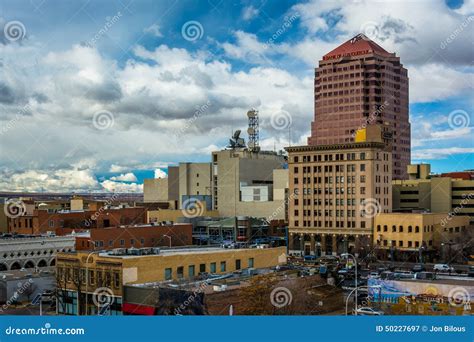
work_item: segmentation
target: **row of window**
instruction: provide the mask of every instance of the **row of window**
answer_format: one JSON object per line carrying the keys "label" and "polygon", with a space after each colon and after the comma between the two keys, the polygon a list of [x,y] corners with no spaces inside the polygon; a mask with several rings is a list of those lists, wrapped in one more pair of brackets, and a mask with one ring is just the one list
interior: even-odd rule
{"label": "row of window", "polygon": [[[420,246],[420,242],[418,241],[407,241],[407,245],[405,246],[404,242],[403,240],[399,240],[398,243],[398,247],[406,247],[410,248],[411,247],[419,248]],[[391,247],[396,247],[397,245],[397,241],[395,240],[391,240]],[[387,247],[388,246],[388,242],[387,240],[383,240],[382,243],[384,247]],[[428,243],[429,247],[433,245],[433,241],[429,239]]]}
{"label": "row of window", "polygon": [[[190,278],[194,277],[196,274],[196,265],[189,265],[187,268],[187,277]],[[185,270],[184,266],[178,266],[176,269],[176,278],[180,279],[185,277]],[[173,279],[173,268],[165,268],[165,272],[164,276],[165,280],[169,280]],[[223,273],[227,272],[227,262],[222,260],[219,264],[219,272]],[[211,262],[209,265],[209,273],[217,273],[217,269],[218,263],[216,262]],[[208,272],[207,265],[204,263],[199,264],[199,273],[204,273]],[[239,270],[243,268],[242,267],[241,259],[235,259],[235,270]],[[254,258],[248,258],[248,268],[254,268]]]}
{"label": "row of window", "polygon": [[[356,221],[335,221],[335,224],[333,225],[333,221],[324,221],[324,225],[323,226],[323,221],[311,221],[305,220],[304,219],[302,227],[307,227],[330,228],[334,228],[332,227],[339,228],[356,228]],[[360,228],[366,228],[366,222],[364,221],[360,221]],[[300,223],[298,219],[294,221],[294,227],[299,227]]]}
{"label": "row of window", "polygon": [[116,271],[97,269],[88,269],[86,274],[86,268],[78,269],[79,268],[63,267],[59,266],[57,269],[59,279],[68,283],[72,283],[76,286],[81,285],[81,286],[86,285],[86,283],[90,286],[96,285],[99,286],[106,286],[110,287],[113,285],[115,289],[120,289],[120,272]]}

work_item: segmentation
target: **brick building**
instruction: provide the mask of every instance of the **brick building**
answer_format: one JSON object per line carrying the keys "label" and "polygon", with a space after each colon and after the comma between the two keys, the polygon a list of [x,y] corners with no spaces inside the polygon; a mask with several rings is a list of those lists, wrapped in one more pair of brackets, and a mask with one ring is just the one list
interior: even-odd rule
{"label": "brick building", "polygon": [[308,140],[309,145],[323,145],[354,142],[355,132],[359,129],[374,124],[383,124],[385,131],[385,142],[392,145],[393,179],[406,179],[406,167],[410,162],[410,130],[408,100],[408,80],[407,71],[400,62],[400,58],[393,53],[389,53],[377,44],[366,37],[360,34],[341,45],[324,56],[315,71],[314,92],[314,106],[315,114],[311,129],[311,135]]}

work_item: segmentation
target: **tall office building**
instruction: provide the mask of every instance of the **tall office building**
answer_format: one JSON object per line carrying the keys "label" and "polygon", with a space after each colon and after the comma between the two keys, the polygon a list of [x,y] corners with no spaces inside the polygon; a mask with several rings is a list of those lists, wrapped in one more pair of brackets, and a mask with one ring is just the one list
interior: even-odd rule
{"label": "tall office building", "polygon": [[391,181],[392,169],[391,153],[380,139],[379,141],[311,146],[294,146],[286,148],[288,152],[289,180],[289,253],[301,253],[318,255],[334,255],[346,252],[364,254],[371,248],[374,223],[374,218],[377,213],[386,213],[391,211],[392,203]]}
{"label": "tall office building", "polygon": [[384,128],[384,141],[392,146],[393,179],[407,179],[406,168],[410,161],[410,129],[408,103],[408,80],[407,71],[400,62],[400,58],[393,53],[389,53],[380,46],[363,35],[359,34],[330,52],[324,55],[315,71],[314,96],[315,114],[311,129],[311,135],[308,140],[308,145],[326,145],[346,143],[355,141],[355,132],[359,129],[374,124],[381,124]]}

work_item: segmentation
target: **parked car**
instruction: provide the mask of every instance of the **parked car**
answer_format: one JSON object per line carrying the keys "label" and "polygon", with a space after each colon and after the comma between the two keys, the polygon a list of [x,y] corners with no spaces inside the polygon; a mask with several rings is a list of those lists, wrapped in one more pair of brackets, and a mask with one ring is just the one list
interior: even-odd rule
{"label": "parked car", "polygon": [[443,272],[447,272],[452,273],[450,272],[455,272],[455,269],[447,264],[435,264],[433,268],[434,271]]}
{"label": "parked car", "polygon": [[468,271],[468,277],[474,277],[474,266],[469,266]]}
{"label": "parked car", "polygon": [[422,264],[415,264],[412,268],[412,272],[416,273],[421,272],[422,272],[426,271],[425,266]]}
{"label": "parked car", "polygon": [[436,278],[436,274],[432,272],[417,272],[415,275],[414,279],[432,280],[435,280]]}
{"label": "parked car", "polygon": [[384,315],[384,312],[376,310],[372,308],[368,307],[362,307],[355,310],[354,309],[353,313],[357,313],[357,315],[373,315],[377,316]]}
{"label": "parked car", "polygon": [[372,278],[380,278],[379,274],[380,273],[376,272],[372,271],[374,272],[370,272],[369,277]]}

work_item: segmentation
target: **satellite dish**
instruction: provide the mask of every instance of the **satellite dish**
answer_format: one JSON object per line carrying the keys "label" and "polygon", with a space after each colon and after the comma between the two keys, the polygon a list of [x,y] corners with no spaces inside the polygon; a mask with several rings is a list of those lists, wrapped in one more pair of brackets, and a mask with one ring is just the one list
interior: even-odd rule
{"label": "satellite dish", "polygon": [[255,129],[251,127],[250,126],[247,130],[248,134],[254,134],[255,133]]}
{"label": "satellite dish", "polygon": [[257,111],[255,110],[251,110],[247,112],[247,116],[250,118],[251,117],[256,117],[257,115]]}

